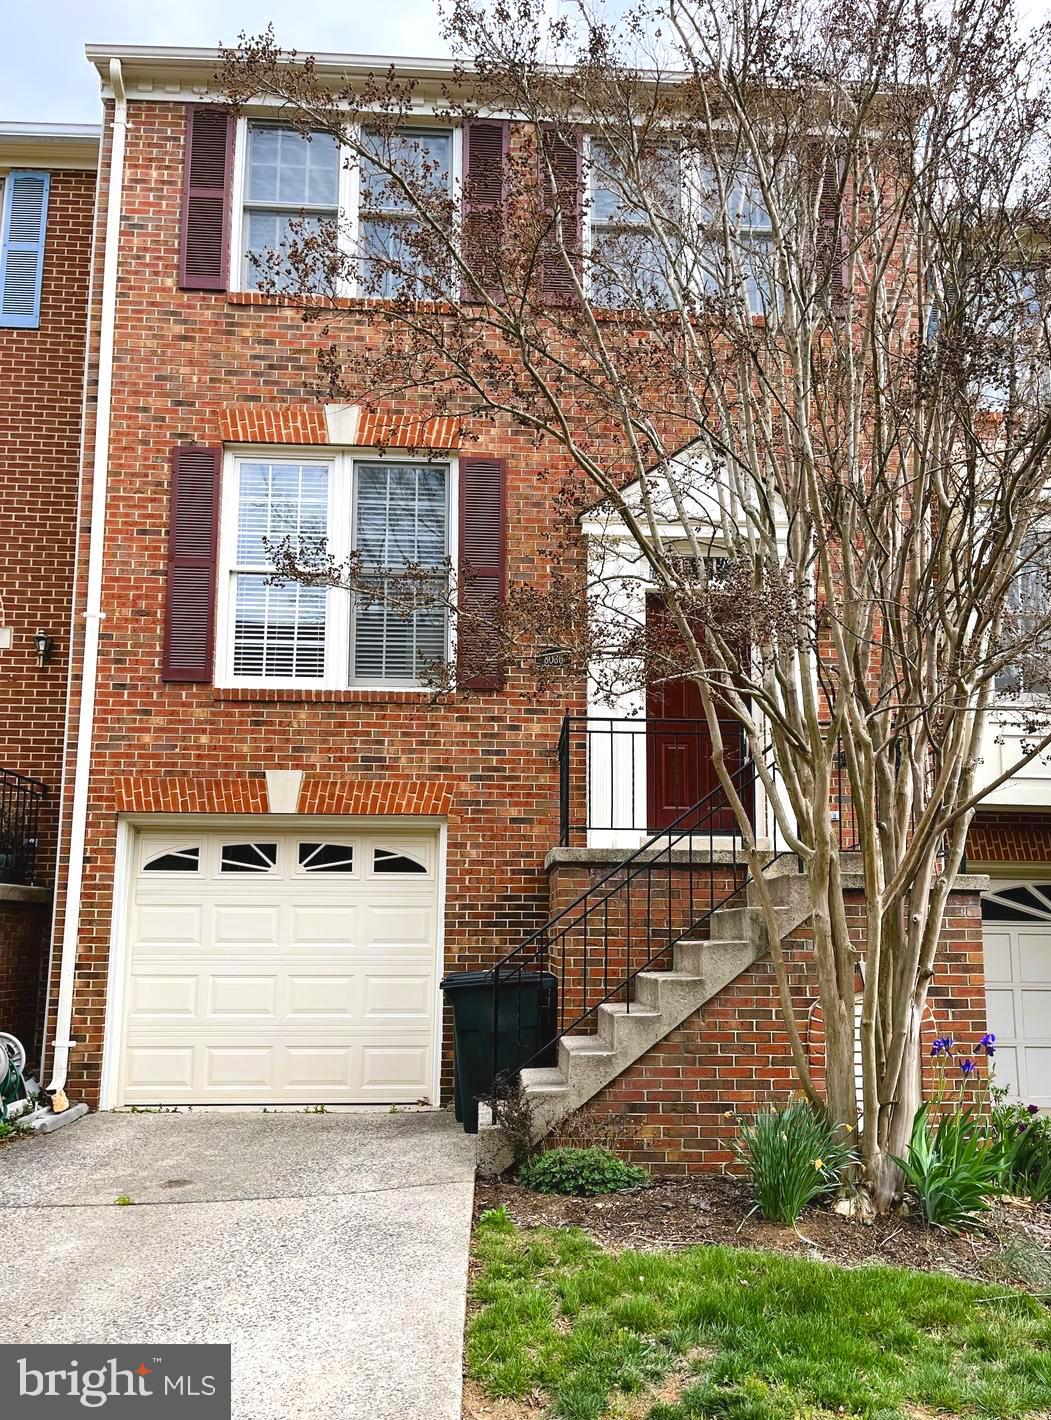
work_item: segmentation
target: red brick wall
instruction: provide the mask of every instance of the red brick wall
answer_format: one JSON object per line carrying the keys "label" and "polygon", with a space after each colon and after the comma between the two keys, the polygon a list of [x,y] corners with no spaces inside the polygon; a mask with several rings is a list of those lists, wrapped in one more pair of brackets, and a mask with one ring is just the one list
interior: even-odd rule
{"label": "red brick wall", "polygon": [[967,860],[977,864],[1014,863],[1025,864],[1046,869],[1051,868],[1051,813],[1014,810],[983,810],[976,813],[969,831],[967,846]]}
{"label": "red brick wall", "polygon": [[15,1034],[26,1048],[31,1069],[36,1065],[46,958],[45,950],[50,919],[50,903],[28,903],[0,900],[0,1030]]}
{"label": "red brick wall", "polygon": [[[37,330],[0,328],[0,624],[14,628],[13,649],[0,652],[0,766],[46,781],[50,792],[43,809],[38,880],[48,884],[53,877],[68,656],[90,250],[95,183],[94,172],[61,171],[52,173],[45,244],[40,323]],[[39,628],[54,636],[55,649],[46,667],[39,666],[32,638]]]}
{"label": "red brick wall", "polygon": [[[178,240],[185,112],[181,104],[133,102],[130,107],[117,312],[102,633],[74,1016],[70,1089],[94,1103],[100,1071],[117,813],[128,807],[127,784],[168,779],[208,783],[209,806],[255,804],[255,788],[266,768],[299,769],[339,785],[315,799],[317,811],[365,811],[387,781],[439,781],[449,787],[445,970],[478,967],[517,942],[547,915],[546,853],[558,838],[557,744],[562,714],[583,704],[580,690],[539,689],[533,680],[512,677],[503,691],[434,698],[427,692],[222,690],[208,685],[167,685],[160,681],[171,449],[179,441],[216,442],[241,408],[313,403],[320,332],[291,304],[177,290]],[[505,455],[509,471],[509,556],[511,575],[536,572],[536,549],[555,521],[555,496],[565,466],[523,431],[479,426],[470,451]],[[374,332],[366,312],[346,328],[349,339],[369,341]],[[154,787],[156,807],[174,800]],[[88,436],[93,432],[94,410],[89,399]],[[100,212],[107,188],[104,165]],[[83,600],[83,564],[77,599]]]}
{"label": "red brick wall", "polygon": [[[765,956],[623,1073],[579,1113],[626,1123],[623,1153],[663,1175],[735,1167],[732,1143],[739,1129],[735,1117],[787,1098],[798,1087],[770,959]],[[986,1029],[980,905],[977,893],[952,894],[943,931],[939,967],[930,990],[930,1019],[925,1035],[952,1034],[962,1041],[975,1042]],[[822,1080],[823,1041],[808,943],[808,928],[800,928],[785,944],[800,1030],[808,1044],[817,1082]],[[851,908],[863,931],[863,905],[859,899]]]}

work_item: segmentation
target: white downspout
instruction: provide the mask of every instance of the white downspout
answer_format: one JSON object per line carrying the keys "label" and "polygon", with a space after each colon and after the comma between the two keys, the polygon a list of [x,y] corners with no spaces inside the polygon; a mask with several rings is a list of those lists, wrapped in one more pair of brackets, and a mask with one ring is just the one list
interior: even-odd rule
{"label": "white downspout", "polygon": [[113,375],[113,361],[120,224],[127,123],[127,102],[120,60],[110,58],[110,82],[115,99],[104,244],[96,419],[94,446],[84,643],[74,779],[70,819],[70,838],[52,1076],[47,1088],[62,1109],[70,1052],[77,944],[79,929],[96,690],[102,604],[103,563]]}

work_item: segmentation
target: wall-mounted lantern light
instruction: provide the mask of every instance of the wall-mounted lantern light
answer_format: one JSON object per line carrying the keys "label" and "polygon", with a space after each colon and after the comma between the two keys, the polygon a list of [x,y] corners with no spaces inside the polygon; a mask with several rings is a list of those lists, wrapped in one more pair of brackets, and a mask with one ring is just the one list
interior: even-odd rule
{"label": "wall-mounted lantern light", "polygon": [[54,646],[54,640],[49,634],[42,630],[38,630],[35,634],[33,639],[37,654],[39,666],[44,666],[49,659]]}

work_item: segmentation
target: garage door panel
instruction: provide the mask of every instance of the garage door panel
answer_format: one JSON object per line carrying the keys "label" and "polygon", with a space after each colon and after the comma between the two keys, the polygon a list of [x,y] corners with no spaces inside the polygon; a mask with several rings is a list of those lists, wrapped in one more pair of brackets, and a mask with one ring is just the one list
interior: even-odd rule
{"label": "garage door panel", "polygon": [[199,904],[166,902],[140,902],[137,917],[136,937],[139,948],[166,947],[182,944],[193,946],[201,941],[203,909]]}
{"label": "garage door panel", "polygon": [[239,974],[230,975],[212,974],[209,979],[209,991],[208,1014],[210,1018],[255,1016],[273,1019],[277,1014],[277,995],[278,983],[274,976]]}
{"label": "garage door panel", "polygon": [[317,1046],[286,1046],[284,1050],[284,1089],[292,1089],[325,1087],[347,1089],[353,1088],[355,1073],[354,1060],[355,1050],[346,1046],[321,1047]]}
{"label": "garage door panel", "polygon": [[212,935],[216,948],[221,950],[227,944],[239,945],[254,944],[277,946],[281,943],[281,914],[279,905],[267,907],[251,907],[242,902],[236,903],[216,903],[213,908],[214,920]]}
{"label": "garage door panel", "polygon": [[392,1085],[425,1093],[429,1090],[429,1051],[425,1045],[405,1045],[378,1044],[362,1046],[361,1088],[363,1093],[379,1094]]}
{"label": "garage door panel", "polygon": [[210,1090],[237,1088],[269,1089],[273,1068],[273,1057],[276,1046],[267,1047],[242,1045],[212,1047],[205,1045],[204,1053],[205,1085]]}
{"label": "garage door panel", "polygon": [[[201,872],[138,877],[129,932],[122,1089],[126,1103],[173,1104],[414,1102],[429,1097],[432,1088],[437,970],[437,883],[433,873],[314,873],[307,879],[297,867],[299,840],[317,840],[317,831],[265,835],[278,841],[277,869],[256,874],[220,873],[220,843],[256,840],[258,827],[247,833],[178,835],[180,844],[200,847]],[[405,835],[404,850],[430,866],[436,861],[434,837]],[[356,837],[357,864],[371,862],[366,837]],[[143,844],[137,862],[155,857],[152,843]]]}
{"label": "garage door panel", "polygon": [[357,910],[342,904],[311,906],[293,903],[291,910],[291,945],[322,943],[351,946],[357,939]]}
{"label": "garage door panel", "polygon": [[1047,898],[1021,884],[1010,890],[1015,897],[998,895],[1004,890],[994,888],[990,898],[993,914],[1013,910],[1017,904],[1036,919],[986,921],[983,930],[987,973],[986,987],[989,1027],[998,1037],[993,1069],[998,1084],[1007,1086],[1015,1097],[1044,1108],[1051,1108],[1051,920],[1041,921],[1039,915],[1047,916]]}
{"label": "garage door panel", "polygon": [[287,1013],[290,1017],[341,1018],[352,1019],[361,1012],[355,1010],[355,998],[360,988],[360,981],[352,975],[323,973],[309,974],[298,973],[287,978]]}
{"label": "garage door panel", "polygon": [[371,975],[364,980],[364,1005],[363,1016],[365,1020],[394,1017],[426,1019],[430,1016],[434,986],[432,976],[407,974]]}
{"label": "garage door panel", "polygon": [[1018,1033],[1015,1009],[1015,994],[1009,990],[988,987],[986,995],[987,1005],[987,1018],[990,1031],[1000,1039],[1015,1037]]}
{"label": "garage door panel", "polygon": [[129,1004],[129,1016],[132,1021],[144,1017],[196,1017],[199,982],[198,975],[136,975],[132,980]]}
{"label": "garage door panel", "polygon": [[185,1044],[180,1046],[129,1046],[126,1055],[126,1079],[129,1090],[149,1091],[152,1099],[159,1089],[191,1090],[193,1085],[194,1061],[194,1045]]}
{"label": "garage door panel", "polygon": [[1051,987],[1041,990],[1026,988],[1021,991],[1021,1008],[1023,1024],[1023,1034],[1028,1038],[1043,1037],[1051,1044]]}
{"label": "garage door panel", "polygon": [[998,1086],[1008,1088],[1013,1095],[1017,1095],[1019,1091],[1019,1082],[1017,1052],[1015,1046],[998,1046],[993,1067],[993,1076]]}

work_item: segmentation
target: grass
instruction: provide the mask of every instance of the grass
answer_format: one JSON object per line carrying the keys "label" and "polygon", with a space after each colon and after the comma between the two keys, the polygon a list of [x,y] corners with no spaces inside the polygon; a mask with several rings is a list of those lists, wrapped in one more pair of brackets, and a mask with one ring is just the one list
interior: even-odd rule
{"label": "grass", "polygon": [[[581,1231],[570,1229],[518,1231],[501,1209],[481,1218],[475,1234],[476,1277],[467,1340],[467,1372],[493,1399],[517,1400],[544,1394],[548,1415],[564,1420],[597,1420],[624,1410],[647,1420],[691,1420],[698,1416],[728,1420],[828,1420],[843,1415],[871,1420],[909,1420],[941,1414],[1008,1420],[1048,1413],[1051,1406],[1051,1311],[1031,1297],[996,1286],[980,1286],[941,1275],[886,1268],[851,1269],[738,1249],[698,1247],[675,1253],[605,1253]],[[669,1375],[686,1367],[690,1372],[670,1400],[655,1398]]]}

